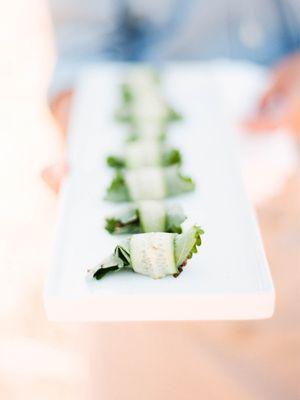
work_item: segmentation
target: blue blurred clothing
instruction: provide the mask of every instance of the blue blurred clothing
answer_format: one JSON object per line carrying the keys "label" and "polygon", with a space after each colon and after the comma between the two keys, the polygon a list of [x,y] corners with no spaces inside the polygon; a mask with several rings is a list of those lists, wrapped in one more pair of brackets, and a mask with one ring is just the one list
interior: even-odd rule
{"label": "blue blurred clothing", "polygon": [[248,60],[262,64],[269,64],[298,49],[300,44],[300,0],[84,0],[50,0],[58,48],[58,63],[54,79],[53,93],[70,85],[77,72],[84,63],[103,60],[128,61],[148,61],[158,63],[169,60],[205,60],[218,57]]}

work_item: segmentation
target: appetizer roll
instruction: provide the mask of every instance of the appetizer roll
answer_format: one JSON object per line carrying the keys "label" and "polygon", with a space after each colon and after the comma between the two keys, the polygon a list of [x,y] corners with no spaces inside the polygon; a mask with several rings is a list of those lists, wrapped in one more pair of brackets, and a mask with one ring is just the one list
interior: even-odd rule
{"label": "appetizer roll", "polygon": [[185,221],[186,217],[183,212],[182,208],[178,205],[167,205],[163,202],[159,201],[149,200],[140,202],[117,215],[106,218],[106,222],[105,229],[110,233],[114,234],[158,232],[182,233],[181,224]]}
{"label": "appetizer roll", "polygon": [[190,177],[183,176],[177,166],[165,167],[167,168],[157,167],[145,167],[137,169],[125,170],[117,170],[115,176],[107,190],[105,198],[107,200],[115,202],[137,201],[144,200],[160,200],[165,198],[194,190],[195,185]]}
{"label": "appetizer roll", "polygon": [[153,123],[157,125],[164,125],[168,123],[178,121],[182,119],[182,116],[170,106],[167,103],[162,97],[154,95],[149,93],[146,97],[136,98],[132,93],[131,97],[135,100],[133,100],[129,103],[125,103],[116,113],[116,119],[120,122],[125,122],[130,123],[134,126],[142,123],[147,124]]}
{"label": "appetizer roll", "polygon": [[137,121],[145,121],[149,122],[153,121],[162,122],[169,122],[181,119],[181,116],[169,106],[163,97],[160,85],[158,74],[153,69],[145,67],[139,67],[131,70],[121,87],[122,99],[123,104],[117,114],[117,119],[121,121],[133,123]]}
{"label": "appetizer roll", "polygon": [[89,275],[98,280],[102,278],[105,274],[125,268],[132,269],[134,272],[148,276],[155,279],[159,279],[172,274],[175,278],[180,274],[190,258],[197,252],[197,247],[201,245],[201,236],[204,232],[198,226],[194,226],[187,231],[181,234],[177,234],[161,232],[135,234],[116,247],[112,255],[107,258],[93,269],[88,270]]}
{"label": "appetizer roll", "polygon": [[132,142],[142,140],[155,140],[161,142],[165,140],[166,136],[167,129],[167,125],[165,121],[155,120],[135,120],[130,124],[129,128],[129,132],[127,142]]}
{"label": "appetizer roll", "polygon": [[124,157],[118,156],[109,156],[107,159],[107,163],[110,167],[117,168],[126,168],[131,169],[143,167],[154,166],[168,166],[178,164],[178,166],[181,162],[181,155],[179,150],[170,148],[161,144],[156,140],[139,140],[135,142],[129,143],[125,146],[124,153]]}

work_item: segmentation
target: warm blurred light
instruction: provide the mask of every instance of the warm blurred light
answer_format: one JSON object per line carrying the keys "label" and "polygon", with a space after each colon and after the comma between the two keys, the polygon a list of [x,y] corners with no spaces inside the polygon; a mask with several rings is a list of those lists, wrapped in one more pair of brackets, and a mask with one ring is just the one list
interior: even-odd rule
{"label": "warm blurred light", "polygon": [[[44,96],[54,60],[53,44],[46,0],[11,0],[0,2],[0,181],[1,186],[0,209],[0,398],[4,400],[48,400],[89,398],[80,396],[82,383],[86,380],[86,370],[80,347],[86,344],[75,326],[52,325],[46,320],[42,302],[42,290],[45,271],[51,261],[53,228],[55,217],[56,199],[40,180],[39,175],[43,166],[59,157],[60,145],[53,122],[45,106]],[[199,375],[203,378],[203,393],[189,398],[211,398],[205,384],[210,384],[214,394],[221,390],[220,398],[227,398],[240,400],[264,398],[296,399],[299,385],[296,376],[299,366],[297,351],[299,347],[299,284],[296,279],[300,264],[299,249],[300,191],[299,180],[290,183],[286,192],[278,195],[271,207],[259,209],[266,247],[277,289],[278,302],[275,317],[270,321],[248,323],[212,324],[180,325],[148,326],[102,327],[104,342],[102,371],[93,370],[95,382],[109,370],[121,365],[123,369],[116,382],[114,373],[100,383],[112,388],[136,383],[134,374],[141,368],[135,361],[141,359],[143,350],[153,364],[160,345],[160,383],[164,382],[165,365],[169,363],[169,356],[176,351],[182,362],[180,366],[175,365],[179,380],[189,372],[191,358],[199,370],[192,370],[190,383],[197,386]],[[93,358],[97,366],[97,346],[100,338],[94,334]],[[112,361],[112,343],[117,344]],[[131,368],[132,375],[126,376],[127,368]],[[124,341],[120,343],[120,331]],[[124,339],[133,337],[134,341]],[[164,353],[164,342],[167,348]]]}
{"label": "warm blurred light", "polygon": [[[64,398],[76,399],[79,394],[79,386],[83,380],[84,364],[79,352],[73,349],[78,346],[72,340],[72,332],[68,333],[69,342],[65,343],[66,337],[64,328],[60,326],[48,326],[42,307],[42,290],[44,274],[50,262],[52,247],[52,235],[56,201],[53,195],[42,183],[39,176],[42,166],[58,157],[60,146],[58,135],[54,134],[55,128],[44,102],[44,96],[54,59],[52,38],[46,0],[12,0],[1,2],[0,23],[0,155],[0,181],[1,185],[0,208],[0,294],[0,398],[7,399]],[[68,396],[61,395],[67,389]]]}

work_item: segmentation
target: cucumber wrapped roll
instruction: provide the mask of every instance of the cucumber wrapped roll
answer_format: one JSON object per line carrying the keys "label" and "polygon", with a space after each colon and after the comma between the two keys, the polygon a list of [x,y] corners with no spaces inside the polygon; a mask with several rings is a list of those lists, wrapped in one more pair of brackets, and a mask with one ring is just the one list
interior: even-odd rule
{"label": "cucumber wrapped roll", "polygon": [[[135,99],[132,102],[125,104],[117,111],[116,115],[116,119],[120,122],[125,122],[130,123],[134,125],[139,123],[139,121],[149,124],[150,123],[157,123],[164,124],[181,120],[182,116],[174,109],[168,105],[166,101],[160,96],[158,96],[149,93],[146,97],[137,98],[132,93],[131,97]],[[129,91],[129,87],[127,90]]]}
{"label": "cucumber wrapped roll", "polygon": [[127,144],[124,150],[124,157],[116,156],[109,156],[107,159],[107,163],[110,167],[117,168],[126,168],[130,169],[143,167],[154,166],[168,166],[177,164],[181,164],[181,155],[179,150],[166,147],[161,145],[158,141],[154,140],[140,140],[135,142]]}
{"label": "cucumber wrapped roll", "polygon": [[114,178],[107,191],[105,198],[107,200],[115,202],[137,201],[144,200],[160,200],[172,196],[195,190],[195,185],[190,177],[183,176],[177,166],[165,167],[167,168],[157,167],[146,167],[130,170],[117,170]]}
{"label": "cucumber wrapped roll", "polygon": [[118,215],[107,218],[105,227],[108,232],[114,234],[157,232],[181,233],[182,231],[181,224],[185,221],[186,217],[183,212],[182,208],[178,205],[167,205],[160,201],[154,201],[150,200],[137,203],[136,205],[124,211]]}
{"label": "cucumber wrapped roll", "polygon": [[124,268],[132,269],[134,272],[148,276],[155,279],[159,279],[171,275],[176,277],[180,274],[190,258],[197,252],[197,248],[201,245],[201,235],[204,233],[199,226],[194,226],[184,233],[178,234],[160,232],[150,233],[144,233],[133,235],[115,248],[114,253],[94,268],[87,271],[89,275],[98,280],[108,273],[120,270]]}
{"label": "cucumber wrapped roll", "polygon": [[180,121],[182,117],[175,109],[168,105],[166,101],[160,96],[154,94],[148,93],[148,95],[140,98],[135,96],[134,94],[130,92],[130,88],[126,88],[126,92],[131,93],[129,97],[133,99],[132,101],[125,103],[122,107],[118,109],[115,115],[117,121],[131,124],[135,128],[141,124],[146,125],[153,124],[160,125],[163,127],[167,124],[173,122]]}
{"label": "cucumber wrapped roll", "polygon": [[160,82],[158,74],[152,69],[148,67],[138,67],[131,70],[127,76],[124,83],[121,86],[121,90],[123,105],[116,116],[119,121],[133,123],[137,121],[149,121],[171,122],[182,118],[175,110],[168,106],[167,102],[163,98],[160,86]]}
{"label": "cucumber wrapped roll", "polygon": [[156,120],[149,120],[151,121],[143,120],[135,120],[130,124],[128,137],[127,138],[127,142],[133,142],[141,140],[154,140],[160,142],[162,142],[166,139],[167,125],[164,121]]}

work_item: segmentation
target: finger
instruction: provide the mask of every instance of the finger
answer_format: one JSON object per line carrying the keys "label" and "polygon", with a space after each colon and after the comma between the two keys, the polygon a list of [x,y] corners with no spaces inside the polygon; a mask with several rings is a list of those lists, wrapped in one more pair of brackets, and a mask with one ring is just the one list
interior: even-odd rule
{"label": "finger", "polygon": [[241,127],[246,130],[255,133],[260,133],[265,132],[263,133],[272,132],[280,127],[280,120],[276,118],[272,118],[267,116],[261,116],[259,117],[253,118],[245,120],[241,122]]}
{"label": "finger", "polygon": [[56,121],[60,129],[61,132],[65,137],[67,132],[70,114],[71,106],[73,96],[73,92],[74,91],[70,90],[68,91],[62,92],[59,96],[52,101],[50,105],[50,109],[54,118]]}
{"label": "finger", "polygon": [[62,161],[46,167],[41,171],[41,176],[44,182],[56,193],[58,193],[61,185],[62,180],[67,174],[69,169],[67,164],[66,161]]}
{"label": "finger", "polygon": [[273,101],[274,98],[277,97],[277,87],[276,85],[272,85],[263,93],[259,100],[258,105],[258,109],[260,110],[264,110],[268,108],[269,108],[269,106]]}
{"label": "finger", "polygon": [[261,112],[265,112],[271,110],[275,107],[277,107],[279,103],[283,100],[286,94],[286,89],[283,83],[278,79],[277,79],[269,86],[261,96],[258,102],[258,111]]}
{"label": "finger", "polygon": [[285,128],[289,131],[299,137],[300,133],[300,100],[298,96],[295,97],[290,99],[285,112],[282,119],[282,123]]}
{"label": "finger", "polygon": [[67,98],[67,100],[73,96],[73,91],[71,88],[70,90],[66,90],[61,92],[55,97],[50,101],[49,105],[50,109],[53,113],[54,114],[56,113],[58,108],[59,108],[61,103],[65,101]]}
{"label": "finger", "polygon": [[54,118],[57,119],[57,116],[62,103],[63,103],[65,98],[68,98],[68,92],[61,92],[54,98],[50,101],[49,106],[51,112]]}

